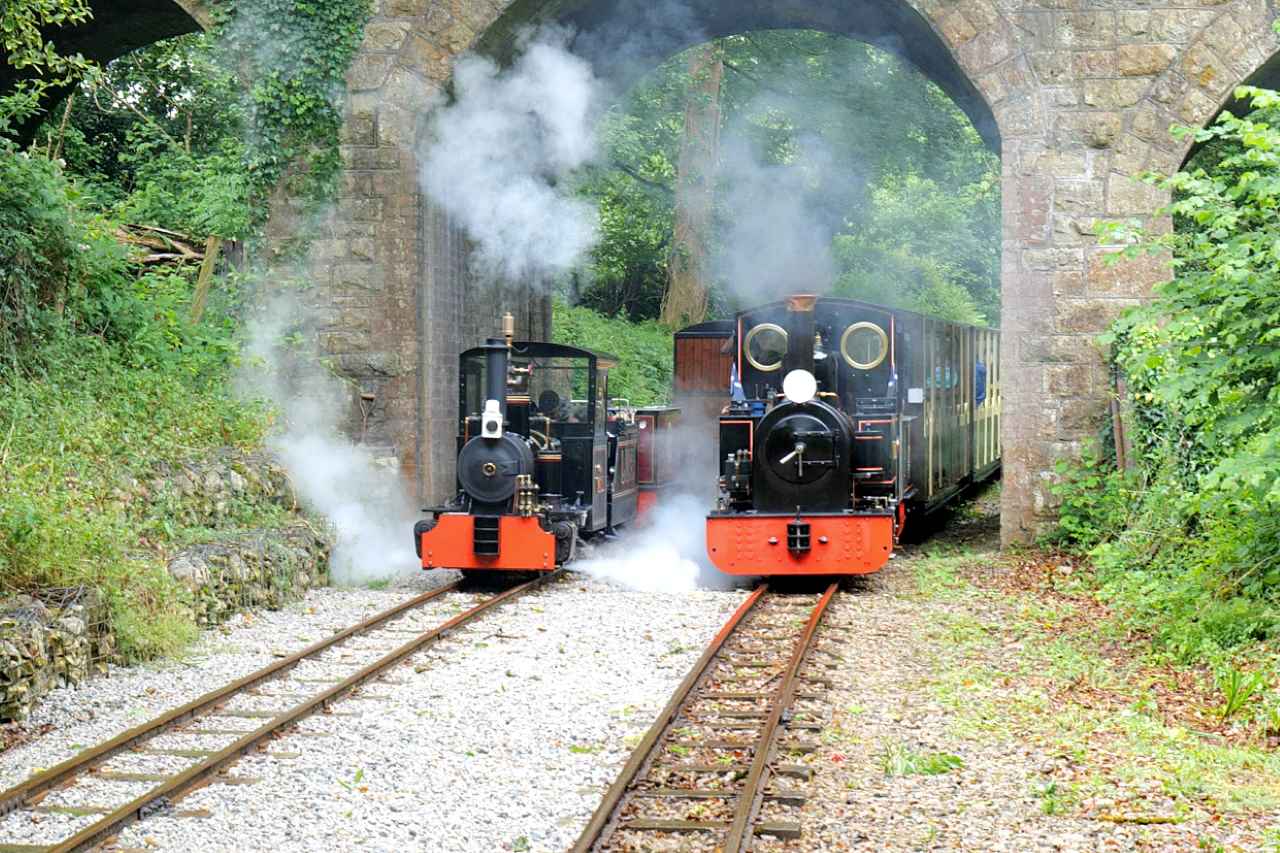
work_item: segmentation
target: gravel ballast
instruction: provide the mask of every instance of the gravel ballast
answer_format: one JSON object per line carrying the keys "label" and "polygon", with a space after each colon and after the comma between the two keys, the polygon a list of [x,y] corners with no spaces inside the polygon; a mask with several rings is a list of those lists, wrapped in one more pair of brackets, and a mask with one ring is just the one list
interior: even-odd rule
{"label": "gravel ballast", "polygon": [[[606,788],[675,686],[744,594],[740,592],[641,593],[576,575],[502,606],[391,671],[387,679],[334,706],[334,715],[314,715],[263,753],[240,760],[231,773],[259,780],[253,784],[211,785],[184,797],[177,808],[210,813],[202,818],[153,817],[121,833],[120,846],[203,850],[422,850],[426,851],[563,850],[575,840]],[[237,619],[224,631],[209,632],[185,665],[126,670],[77,690],[59,691],[38,713],[55,731],[0,757],[0,779],[7,785],[256,668],[420,591],[426,581],[416,578],[411,587],[387,591],[319,590],[290,610]],[[0,820],[0,840],[45,843],[91,822],[92,818],[46,814],[36,824],[25,814]],[[359,664],[362,642],[298,668],[298,678],[322,678]],[[110,770],[136,772],[170,771],[184,762],[169,756],[125,754],[107,763]],[[450,594],[432,603],[431,618],[440,623],[483,594]],[[231,709],[283,708],[293,702],[264,695],[237,699]],[[47,805],[84,805],[85,793],[50,794]],[[133,783],[120,783],[113,806],[138,793]],[[211,747],[217,738],[180,736],[187,746]],[[261,721],[222,718],[229,728],[252,728]],[[168,735],[161,746],[178,746]]]}

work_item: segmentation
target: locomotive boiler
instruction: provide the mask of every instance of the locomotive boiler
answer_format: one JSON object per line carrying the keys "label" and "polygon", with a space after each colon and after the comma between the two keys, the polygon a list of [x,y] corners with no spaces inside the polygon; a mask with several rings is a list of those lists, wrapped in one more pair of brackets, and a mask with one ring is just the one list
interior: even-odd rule
{"label": "locomotive boiler", "polygon": [[504,337],[461,353],[459,367],[459,423],[457,441],[457,492],[450,502],[423,510],[431,516],[414,525],[415,547],[424,569],[459,569],[465,572],[549,572],[572,561],[579,537],[608,533],[634,520],[642,511],[642,495],[657,487],[652,478],[669,433],[653,428],[658,418],[669,418],[671,410],[636,410],[608,405],[608,373],[617,361],[610,355],[546,341],[515,341],[511,314],[504,316]]}
{"label": "locomotive boiler", "polygon": [[889,558],[910,515],[937,510],[967,486],[994,476],[999,470],[999,332],[849,299],[800,295],[739,313],[734,320],[701,324],[676,334],[676,401],[693,410],[718,408],[718,498],[706,521],[707,554],[721,572],[743,575],[841,575],[875,573]]}

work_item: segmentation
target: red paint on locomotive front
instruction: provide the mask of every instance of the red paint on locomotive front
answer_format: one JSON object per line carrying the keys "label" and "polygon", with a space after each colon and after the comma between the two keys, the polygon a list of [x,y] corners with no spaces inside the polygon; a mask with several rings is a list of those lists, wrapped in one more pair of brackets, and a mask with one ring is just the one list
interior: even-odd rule
{"label": "red paint on locomotive front", "polygon": [[892,552],[894,541],[894,515],[801,516],[799,520],[810,525],[810,550],[792,553],[787,546],[787,525],[797,520],[794,515],[709,516],[706,525],[707,553],[713,564],[723,573],[737,575],[838,575],[874,573],[884,566]]}
{"label": "red paint on locomotive front", "polygon": [[556,544],[554,535],[544,530],[536,517],[499,516],[499,554],[495,556],[481,556],[474,553],[474,516],[462,513],[443,513],[438,518],[435,526],[421,535],[422,565],[424,569],[449,569],[511,571],[551,571],[555,569]]}

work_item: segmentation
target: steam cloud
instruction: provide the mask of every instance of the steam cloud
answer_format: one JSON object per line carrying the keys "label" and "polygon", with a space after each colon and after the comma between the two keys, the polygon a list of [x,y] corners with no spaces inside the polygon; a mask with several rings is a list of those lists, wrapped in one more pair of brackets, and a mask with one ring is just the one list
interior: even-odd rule
{"label": "steam cloud", "polygon": [[712,262],[718,277],[735,297],[747,304],[779,298],[796,291],[821,292],[827,290],[837,274],[830,247],[834,230],[814,200],[814,190],[828,179],[830,156],[817,138],[803,140],[803,153],[797,160],[805,166],[765,163],[739,128],[731,128],[722,147],[719,171],[723,185],[729,187],[725,205],[732,211]]}
{"label": "steam cloud", "polygon": [[675,593],[698,589],[727,589],[750,579],[722,574],[711,565],[706,553],[705,518],[714,501],[717,470],[717,437],[714,422],[701,421],[692,413],[687,413],[684,422],[667,437],[680,455],[677,480],[660,498],[655,508],[643,523],[633,524],[627,528],[622,541],[602,545],[591,555],[572,564],[573,569],[615,584],[642,591]]}
{"label": "steam cloud", "polygon": [[412,572],[417,566],[411,535],[415,514],[396,470],[378,464],[369,449],[353,444],[340,429],[340,415],[349,409],[351,391],[312,358],[290,351],[284,342],[288,334],[311,325],[311,317],[296,297],[285,293],[261,307],[249,327],[248,363],[239,378],[241,392],[271,400],[282,415],[280,428],[267,439],[268,449],[280,459],[305,507],[324,516],[333,527],[335,542],[330,561],[331,576],[338,585],[359,585]]}
{"label": "steam cloud", "polygon": [[525,36],[524,51],[511,69],[501,70],[490,59],[467,55],[456,64],[454,78],[457,100],[436,112],[433,141],[425,153],[422,183],[427,193],[465,229],[477,247],[477,258],[481,273],[513,279],[562,273],[575,267],[597,238],[598,216],[593,206],[562,191],[558,184],[572,172],[596,157],[595,127],[602,87],[587,62],[567,51],[568,32],[558,28],[547,28]]}

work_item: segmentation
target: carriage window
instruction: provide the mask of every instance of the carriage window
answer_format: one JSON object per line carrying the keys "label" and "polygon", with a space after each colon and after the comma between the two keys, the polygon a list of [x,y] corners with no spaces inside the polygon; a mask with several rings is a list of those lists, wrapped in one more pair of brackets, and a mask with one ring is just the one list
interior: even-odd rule
{"label": "carriage window", "polygon": [[889,344],[887,335],[881,327],[874,323],[866,321],[860,321],[847,328],[841,338],[841,353],[848,366],[858,370],[870,370],[880,365],[888,354]]}
{"label": "carriage window", "polygon": [[746,335],[744,347],[747,360],[756,369],[767,372],[779,369],[782,365],[788,346],[788,334],[782,327],[773,323],[763,323],[752,328]]}

